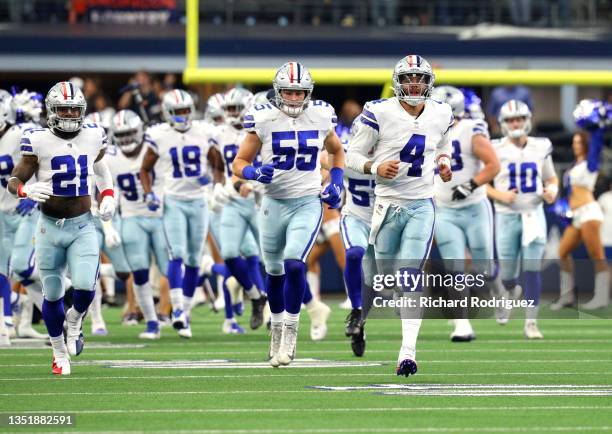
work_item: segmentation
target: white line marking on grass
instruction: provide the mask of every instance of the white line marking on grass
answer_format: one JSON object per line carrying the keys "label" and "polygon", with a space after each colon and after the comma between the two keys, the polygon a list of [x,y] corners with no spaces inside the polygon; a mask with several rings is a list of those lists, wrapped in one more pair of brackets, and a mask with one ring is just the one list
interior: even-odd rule
{"label": "white line marking on grass", "polygon": [[[227,375],[199,375],[137,376],[74,376],[57,378],[52,376],[38,377],[18,378],[10,377],[0,378],[0,381],[12,381],[27,382],[32,381],[36,382],[41,381],[71,381],[126,380],[138,379],[155,380],[210,379],[217,379],[258,378],[281,377],[328,377],[332,375],[335,377],[389,377],[395,373],[308,373],[293,374],[288,373],[286,374],[253,374],[241,375],[237,374]],[[565,375],[578,376],[592,375],[603,376],[612,376],[612,372],[504,372],[503,376],[561,376]],[[465,377],[487,377],[492,376],[499,377],[500,372],[482,373],[423,373],[419,372],[418,377],[452,377],[456,376]],[[275,370],[270,368],[270,372],[278,372]]]}

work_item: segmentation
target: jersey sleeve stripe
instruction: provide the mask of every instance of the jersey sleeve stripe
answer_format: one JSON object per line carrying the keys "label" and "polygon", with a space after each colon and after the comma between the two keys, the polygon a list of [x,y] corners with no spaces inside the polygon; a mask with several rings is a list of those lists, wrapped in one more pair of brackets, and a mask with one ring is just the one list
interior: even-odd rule
{"label": "jersey sleeve stripe", "polygon": [[361,116],[361,120],[364,124],[369,126],[377,131],[379,131],[379,127],[377,123],[374,122],[363,116]]}
{"label": "jersey sleeve stripe", "polygon": [[24,152],[33,152],[33,150],[32,146],[24,145],[21,146],[21,151]]}
{"label": "jersey sleeve stripe", "polygon": [[245,121],[254,121],[254,116],[252,115],[245,115],[243,119]]}
{"label": "jersey sleeve stripe", "polygon": [[25,144],[30,145],[31,143],[30,139],[25,137],[21,138],[20,144]]}
{"label": "jersey sleeve stripe", "polygon": [[253,128],[255,127],[255,123],[246,123],[246,121],[243,125],[243,128]]}
{"label": "jersey sleeve stripe", "polygon": [[364,115],[369,118],[375,122],[377,122],[377,119],[375,115],[370,111],[364,108],[362,112],[362,115]]}
{"label": "jersey sleeve stripe", "polygon": [[144,142],[148,143],[151,146],[156,149],[158,148],[157,144],[149,137],[151,136],[145,135],[144,138]]}

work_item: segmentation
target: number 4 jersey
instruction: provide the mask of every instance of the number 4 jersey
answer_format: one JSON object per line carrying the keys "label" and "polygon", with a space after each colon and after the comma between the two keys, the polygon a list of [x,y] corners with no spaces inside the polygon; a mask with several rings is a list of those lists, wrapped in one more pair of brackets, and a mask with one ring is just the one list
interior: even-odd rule
{"label": "number 4 jersey", "polygon": [[500,171],[493,181],[497,190],[506,191],[515,189],[518,194],[514,202],[508,205],[495,201],[495,210],[499,213],[520,213],[534,210],[542,203],[543,183],[555,175],[552,157],[552,144],[548,138],[529,137],[525,146],[520,148],[505,137],[492,142],[501,166]]}
{"label": "number 4 jersey", "polygon": [[316,195],[321,192],[320,153],[327,135],[334,130],[337,120],[333,107],[324,101],[316,100],[310,102],[306,109],[296,118],[290,117],[270,103],[262,104],[255,104],[244,118],[244,127],[246,131],[256,133],[262,143],[261,151],[262,164],[274,166],[275,170],[272,183],[265,186],[267,196],[276,199],[285,199]]}
{"label": "number 4 jersey", "polygon": [[203,199],[205,192],[204,186],[199,183],[199,178],[206,175],[207,170],[207,155],[210,147],[217,144],[217,129],[209,124],[201,121],[193,121],[191,126],[185,133],[176,130],[166,123],[157,124],[147,129],[144,140],[147,145],[159,158],[155,166],[155,172],[162,180],[165,195],[171,196],[183,200]]}
{"label": "number 4 jersey", "polygon": [[31,155],[36,156],[38,161],[38,170],[36,175],[39,182],[46,182],[52,185],[53,195],[66,197],[87,196],[95,189],[95,178],[93,168],[96,159],[102,150],[107,148],[107,136],[103,128],[95,124],[85,124],[75,137],[67,139],[62,138],[56,135],[47,128],[36,128],[25,131],[21,140],[21,152],[22,156]]}

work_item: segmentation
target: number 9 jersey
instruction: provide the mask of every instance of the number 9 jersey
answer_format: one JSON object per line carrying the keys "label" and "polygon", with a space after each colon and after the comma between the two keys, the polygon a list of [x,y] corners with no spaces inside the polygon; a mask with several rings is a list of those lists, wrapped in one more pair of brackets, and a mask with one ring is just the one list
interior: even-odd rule
{"label": "number 9 jersey", "polygon": [[36,175],[39,182],[49,182],[52,186],[54,196],[72,197],[79,196],[89,196],[91,191],[95,191],[95,178],[93,168],[96,159],[101,151],[107,149],[107,136],[102,126],[95,124],[84,124],[78,134],[71,138],[65,139],[53,134],[49,128],[35,128],[24,131],[21,141],[21,156],[34,155],[38,160],[38,168]]}
{"label": "number 9 jersey", "polygon": [[175,130],[167,123],[156,124],[147,129],[144,136],[145,143],[159,158],[155,166],[155,171],[161,180],[165,195],[176,197],[184,200],[199,199],[204,197],[205,187],[199,183],[199,178],[206,175],[207,161],[207,155],[210,147],[217,144],[217,129],[210,124],[200,121],[193,121],[191,127],[184,132]]}
{"label": "number 9 jersey", "polygon": [[501,166],[500,171],[494,179],[495,188],[502,191],[517,190],[517,196],[513,203],[509,205],[495,201],[495,209],[497,213],[519,213],[536,210],[542,203],[543,183],[555,175],[552,157],[552,144],[548,138],[529,137],[524,147],[520,148],[505,137],[501,139],[492,141]]}
{"label": "number 9 jersey", "polygon": [[333,106],[321,100],[315,100],[310,102],[304,111],[296,118],[289,116],[270,103],[262,104],[255,104],[244,118],[244,127],[246,131],[256,133],[262,143],[261,151],[262,165],[272,165],[275,169],[272,183],[265,185],[265,195],[275,199],[288,199],[320,194],[322,180],[320,170],[320,161],[319,154],[323,147],[324,142],[329,133],[334,130],[337,120]]}

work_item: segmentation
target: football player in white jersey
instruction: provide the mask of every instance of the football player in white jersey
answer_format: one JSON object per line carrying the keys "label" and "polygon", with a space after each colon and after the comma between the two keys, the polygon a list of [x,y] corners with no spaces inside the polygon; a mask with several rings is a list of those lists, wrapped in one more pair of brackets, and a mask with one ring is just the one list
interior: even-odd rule
{"label": "football player in white jersey", "polygon": [[[395,97],[369,102],[359,118],[360,125],[350,142],[347,157],[347,166],[361,173],[376,175],[376,199],[369,240],[374,246],[379,273],[395,274],[396,263],[401,263],[399,272],[407,278],[421,273],[424,264],[429,255],[433,238],[435,215],[434,196],[434,172],[437,166],[441,179],[446,182],[453,176],[450,167],[451,146],[447,134],[454,121],[450,105],[429,98],[434,82],[434,75],[428,62],[419,55],[410,55],[401,59],[395,66],[392,77]],[[416,373],[416,342],[421,323],[420,312],[408,312],[405,308],[402,312],[402,332],[403,336],[396,373],[407,376]],[[401,287],[404,294],[422,291],[420,287]]]}
{"label": "football player in white jersey", "polygon": [[[43,317],[49,333],[53,351],[52,373],[62,375],[70,375],[70,355],[79,355],[83,348],[82,319],[94,296],[99,263],[99,251],[95,226],[91,212],[90,193],[93,189],[94,174],[101,198],[99,213],[104,220],[111,220],[115,210],[114,192],[110,172],[102,160],[107,144],[107,138],[103,128],[96,125],[90,127],[82,125],[87,104],[82,92],[69,82],[59,82],[51,88],[46,98],[48,128],[37,128],[26,131],[21,140],[21,160],[14,169],[8,184],[9,192],[21,198],[29,198],[39,202],[41,211],[35,235],[36,258],[44,290]],[[73,290],[73,306],[64,314],[63,296],[65,291],[63,274],[66,267],[70,268]],[[65,320],[67,324],[66,342],[64,342],[63,326]],[[25,184],[35,174],[38,182]]]}
{"label": "football player in white jersey", "polygon": [[220,222],[220,246],[223,259],[228,269],[244,289],[252,302],[252,311],[250,327],[255,330],[263,324],[263,312],[267,299],[262,294],[264,284],[261,276],[259,256],[259,247],[256,241],[259,237],[258,219],[256,201],[253,183],[243,181],[233,177],[232,164],[238,152],[238,145],[242,143],[247,133],[243,127],[243,118],[251,106],[253,95],[250,91],[242,88],[232,88],[225,94],[222,105],[227,123],[220,129],[219,138],[219,145],[225,162],[227,179],[225,183],[225,190],[229,199],[223,207]]}
{"label": "football player in white jersey", "polygon": [[[455,121],[448,133],[452,146],[451,167],[453,178],[451,182],[443,182],[440,178],[435,179],[435,194],[437,209],[437,219],[435,233],[436,243],[442,257],[453,273],[462,273],[466,271],[466,248],[469,248],[473,262],[473,271],[485,275],[489,283],[494,283],[494,225],[491,205],[486,196],[486,185],[490,182],[499,171],[499,162],[489,139],[488,127],[482,119],[465,119],[465,102],[463,93],[459,89],[449,86],[441,86],[434,89],[431,98],[450,104]],[[457,316],[451,338],[453,342],[471,341],[475,335],[464,308]],[[452,288],[451,298],[469,298],[469,289],[465,289],[459,294]]]}
{"label": "football player in white jersey", "polygon": [[[11,172],[21,159],[20,150],[21,137],[27,129],[40,127],[41,95],[25,90],[6,100],[5,108],[7,117],[5,131],[0,138],[0,182],[3,187],[0,191],[0,219],[3,223],[2,252],[0,262],[0,292],[5,292],[9,295],[3,299],[7,301],[4,309],[11,336],[41,338],[47,337],[35,331],[31,325],[34,304],[41,310],[43,300],[42,287],[34,261],[34,247],[32,241],[38,215],[37,203],[30,199],[15,199],[6,189]],[[10,287],[8,277],[19,282],[26,288],[27,296],[20,296],[21,310],[21,318],[15,329],[13,326],[10,305]],[[12,276],[8,275],[10,269]]]}
{"label": "football player in white jersey", "polygon": [[220,126],[224,124],[225,120],[223,107],[223,103],[224,95],[221,93],[216,93],[209,97],[205,111],[204,118],[205,120],[213,125]]}
{"label": "football player in white jersey", "polygon": [[174,89],[163,96],[162,106],[165,122],[149,127],[145,133],[145,141],[148,147],[143,159],[140,176],[147,205],[151,211],[157,210],[162,202],[153,189],[151,172],[155,169],[156,175],[163,180],[164,197],[163,224],[170,251],[170,258],[167,274],[170,286],[170,297],[173,311],[172,315],[173,327],[178,330],[180,337],[190,338],[192,334],[189,325],[189,315],[191,308],[191,301],[197,285],[200,261],[208,228],[208,214],[206,201],[204,197],[204,186],[211,181],[207,174],[207,163],[212,167],[214,179],[218,182],[224,178],[223,163],[220,153],[214,146],[216,142],[216,128],[205,122],[193,120],[195,110],[192,96],[184,90]]}
{"label": "football player in white jersey", "polygon": [[[348,167],[345,171],[345,180],[346,200],[341,213],[340,231],[346,253],[346,264],[344,272],[344,278],[352,310],[346,318],[345,335],[351,338],[351,347],[354,354],[359,357],[363,356],[365,349],[365,313],[362,308],[362,289],[365,282],[371,282],[372,276],[375,271],[374,248],[368,241],[370,232],[375,198],[374,190],[376,185],[374,174],[363,174]],[[349,143],[350,139],[363,124],[357,119],[351,128],[348,138]]]}
{"label": "football player in white jersey", "polygon": [[[122,245],[134,279],[134,294],[146,322],[146,330],[138,335],[142,339],[160,339],[160,327],[155,308],[149,275],[152,255],[154,256],[159,270],[165,276],[168,266],[168,256],[162,221],[162,208],[151,211],[144,202],[144,194],[140,178],[140,170],[146,150],[143,138],[143,122],[137,114],[130,110],[122,110],[115,114],[111,121],[110,130],[113,143],[118,149],[107,151],[106,158],[116,186],[120,194],[119,199],[121,218],[121,235]],[[153,187],[159,192],[159,179],[153,179]]]}
{"label": "football player in white jersey", "polygon": [[531,112],[525,103],[511,99],[500,108],[499,120],[504,138],[492,141],[502,168],[494,180],[494,187],[487,186],[487,195],[495,201],[496,221],[496,232],[496,242],[500,267],[500,276],[505,289],[515,292],[521,267],[524,274],[524,297],[530,304],[526,311],[525,336],[529,339],[539,339],[543,337],[537,326],[537,320],[541,289],[541,263],[546,243],[546,224],[542,202],[553,203],[558,193],[558,181],[554,168],[552,157],[552,145],[549,139],[532,137],[528,135],[531,129]]}
{"label": "football player in white jersey", "polygon": [[[257,181],[266,185],[260,213],[260,241],[267,278],[266,286],[271,313],[271,343],[269,352],[270,364],[276,367],[289,364],[295,357],[299,316],[306,285],[306,260],[321,226],[322,214],[322,200],[333,207],[338,207],[341,199],[344,159],[344,152],[334,129],[337,120],[333,107],[323,101],[311,101],[314,82],[305,66],[297,62],[289,62],[279,68],[273,81],[275,99],[273,103],[255,104],[244,118],[244,128],[248,133],[241,145],[233,165],[234,174],[243,179]],[[330,184],[321,193],[320,153],[324,146],[331,156]],[[263,165],[257,168],[252,165],[258,152],[262,153]],[[282,292],[287,279],[287,294]]]}

